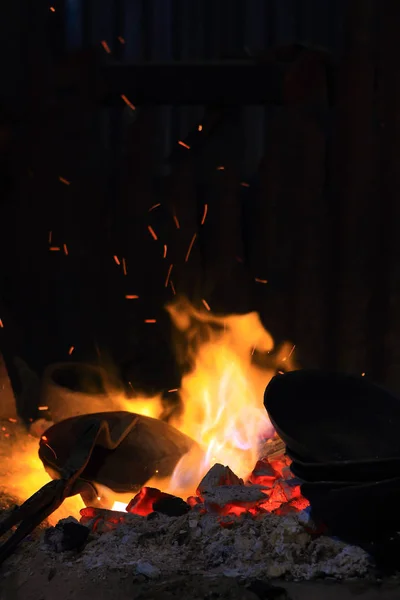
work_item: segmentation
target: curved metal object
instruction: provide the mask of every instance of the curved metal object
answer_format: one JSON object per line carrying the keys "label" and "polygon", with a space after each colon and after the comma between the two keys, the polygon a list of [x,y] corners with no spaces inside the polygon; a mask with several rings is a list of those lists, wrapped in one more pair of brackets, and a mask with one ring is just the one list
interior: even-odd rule
{"label": "curved metal object", "polygon": [[388,391],[370,382],[364,377],[359,377],[346,374],[307,370],[298,370],[275,376],[267,386],[264,397],[264,405],[277,432],[284,441],[289,451],[293,451],[304,462],[328,463],[332,461],[386,459],[400,456],[400,400]]}
{"label": "curved metal object", "polygon": [[309,500],[315,520],[326,527],[330,533],[341,537],[349,542],[361,544],[371,552],[388,547],[396,532],[400,530],[400,517],[398,511],[400,500],[400,400],[389,392],[362,377],[316,371],[295,371],[273,377],[265,392],[264,403],[273,424],[286,445],[288,453],[292,460],[291,470],[302,480],[301,494]]}
{"label": "curved metal object", "polygon": [[133,413],[120,411],[93,414],[69,418],[50,427],[40,441],[39,456],[47,470],[61,474],[73,447],[74,441],[83,436],[90,424],[103,422],[107,425],[99,435],[88,462],[80,475],[81,480],[100,483],[117,493],[122,493],[139,490],[151,477],[165,478],[171,475],[176,465],[183,455],[198,446],[195,442],[172,426],[160,420]]}
{"label": "curved metal object", "polygon": [[126,412],[121,411],[92,414],[74,417],[58,423],[49,428],[41,438],[39,454],[45,468],[55,479],[44,486],[30,498],[0,522],[0,537],[8,532],[11,528],[19,523],[18,528],[0,548],[0,564],[11,554],[22,540],[38,525],[55,511],[67,497],[80,493],[86,504],[96,499],[96,483],[102,484],[116,492],[134,492],[155,475],[162,478],[171,475],[180,458],[190,450],[202,451],[195,442],[168,424],[158,420]]}

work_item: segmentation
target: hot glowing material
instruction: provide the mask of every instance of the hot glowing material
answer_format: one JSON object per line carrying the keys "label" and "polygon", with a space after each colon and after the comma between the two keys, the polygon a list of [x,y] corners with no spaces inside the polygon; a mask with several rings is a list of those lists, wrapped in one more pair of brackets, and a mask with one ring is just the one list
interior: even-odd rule
{"label": "hot glowing material", "polygon": [[[178,464],[171,478],[166,481],[149,481],[146,485],[160,488],[165,492],[186,498],[192,495],[194,503],[197,486],[210,467],[217,462],[230,467],[235,474],[246,481],[252,473],[252,482],[270,487],[280,474],[276,464],[268,465],[257,463],[261,444],[273,434],[273,429],[262,403],[264,389],[275,372],[279,364],[284,361],[286,370],[292,369],[291,358],[294,348],[291,344],[281,349],[275,364],[268,369],[257,367],[253,362],[254,351],[267,355],[273,348],[273,339],[263,327],[257,313],[216,317],[207,307],[197,310],[186,301],[181,299],[166,307],[174,324],[186,339],[185,357],[191,364],[191,371],[183,377],[181,390],[170,390],[179,392],[183,407],[181,417],[170,423],[197,441],[205,452],[205,460],[199,461],[198,453],[185,455]],[[38,443],[36,439],[21,433],[18,437],[18,446],[12,449],[7,475],[7,491],[21,501],[25,500],[50,479],[37,455]],[[118,396],[114,401],[124,410],[158,418],[162,411],[161,397],[138,397],[133,400]],[[79,495],[67,500],[51,519],[52,524],[67,514],[77,515],[84,504]],[[266,502],[270,511],[288,500],[280,485],[276,485]],[[114,501],[113,510],[123,510],[131,498],[110,495]],[[146,319],[146,323],[154,323],[155,319]],[[235,507],[240,512],[247,507]],[[295,499],[291,489],[291,502]]]}

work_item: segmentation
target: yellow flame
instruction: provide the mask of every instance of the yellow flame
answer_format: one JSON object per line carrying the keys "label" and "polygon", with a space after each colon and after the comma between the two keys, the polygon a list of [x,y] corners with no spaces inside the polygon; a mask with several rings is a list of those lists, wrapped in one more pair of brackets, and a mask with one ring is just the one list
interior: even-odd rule
{"label": "yellow flame", "polygon": [[183,300],[167,308],[177,328],[185,334],[190,346],[185,353],[193,360],[192,370],[183,378],[180,394],[183,406],[183,415],[172,424],[200,443],[205,452],[205,458],[199,462],[197,454],[184,456],[176,468],[167,490],[178,494],[193,493],[202,477],[215,462],[226,464],[240,477],[247,477],[257,461],[260,443],[272,435],[273,429],[263,405],[263,392],[268,382],[275,373],[274,369],[260,369],[251,361],[255,350],[262,353],[270,353],[274,346],[272,338],[263,327],[258,314],[254,312],[243,315],[232,315],[224,318],[196,310]]}
{"label": "yellow flame", "polygon": [[[197,310],[185,300],[181,299],[166,307],[177,331],[184,343],[177,347],[177,355],[182,364],[190,363],[190,370],[183,378],[179,393],[183,408],[180,417],[173,420],[171,424],[198,442],[204,452],[200,460],[198,450],[184,456],[178,464],[171,478],[162,482],[155,480],[147,484],[184,497],[195,492],[198,483],[211,466],[216,462],[228,465],[239,477],[246,478],[257,461],[260,442],[272,435],[273,429],[263,405],[263,395],[266,385],[283,363],[287,371],[294,368],[293,355],[294,346],[285,343],[267,362],[268,368],[257,366],[254,355],[268,356],[274,346],[273,339],[263,326],[257,313],[219,317],[205,309]],[[24,433],[18,433],[18,447],[10,447],[10,441],[0,434],[0,453],[9,457],[0,469],[0,480],[6,481],[7,493],[22,502],[50,480],[38,456],[38,440]],[[114,394],[111,398],[114,407],[144,415],[159,418],[163,409],[160,395],[150,398],[139,396],[133,399]],[[51,523],[71,514],[79,518],[79,511],[84,505],[79,495],[67,500],[51,517]],[[130,499],[128,495],[118,496],[99,486],[99,494],[112,499],[114,510],[123,510]]]}
{"label": "yellow flame", "polygon": [[[52,479],[44,469],[38,454],[38,440],[17,427],[9,429],[11,438],[3,438],[0,443],[0,451],[2,455],[0,476],[2,492],[18,503],[23,502]],[[72,515],[77,517],[84,504],[80,496],[78,495],[66,499],[62,505],[48,518],[49,523],[54,525],[61,519]],[[18,442],[16,445],[14,437],[16,432]]]}

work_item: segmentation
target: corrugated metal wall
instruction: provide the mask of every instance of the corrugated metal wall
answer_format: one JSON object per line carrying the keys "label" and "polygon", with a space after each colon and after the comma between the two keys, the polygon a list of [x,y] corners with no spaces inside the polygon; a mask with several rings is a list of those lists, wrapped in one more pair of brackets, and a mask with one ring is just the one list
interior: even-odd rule
{"label": "corrugated metal wall", "polygon": [[[65,0],[66,22],[66,44],[68,49],[91,47],[105,41],[112,51],[111,57],[122,61],[207,60],[228,57],[240,57],[246,52],[255,53],[277,45],[283,45],[298,42],[324,48],[335,53],[342,45],[344,0]],[[158,153],[160,164],[162,157],[168,155],[176,140],[185,137],[187,132],[199,119],[202,113],[202,107],[183,107],[163,107],[159,109],[161,131]],[[249,174],[256,168],[265,148],[265,107],[252,107],[245,110],[244,119],[246,142],[243,170]],[[115,155],[117,140],[113,128],[118,127],[115,115],[110,114],[112,128],[108,131]]]}
{"label": "corrugated metal wall", "polygon": [[[132,111],[123,106],[108,108],[80,97],[48,112],[46,86],[37,85],[39,114],[32,136],[28,130],[20,145],[28,160],[35,177],[20,176],[6,219],[19,223],[18,230],[3,242],[11,297],[7,300],[23,330],[35,323],[31,336],[11,352],[41,366],[66,357],[67,348],[74,345],[76,358],[86,360],[85,343],[100,331],[106,344],[131,360],[153,381],[156,373],[173,372],[169,363],[164,369],[162,360],[169,350],[156,335],[158,328],[144,330],[143,319],[156,315],[161,323],[161,306],[172,298],[164,283],[168,266],[146,228],[153,223],[174,262],[174,282],[178,283],[179,261],[186,263],[185,255],[206,198],[209,205],[209,239],[203,227],[202,238],[192,252],[189,272],[197,271],[193,254],[198,253],[200,275],[223,288],[218,308],[218,292],[203,292],[215,312],[238,312],[237,294],[246,286],[228,266],[236,256],[235,241],[243,242],[246,274],[256,306],[276,341],[289,338],[297,344],[296,355],[302,365],[363,372],[400,389],[395,323],[400,323],[396,302],[390,299],[391,317],[375,319],[375,313],[388,314],[388,286],[397,287],[397,276],[382,277],[381,265],[395,256],[395,226],[384,215],[397,211],[397,184],[386,190],[387,176],[377,168],[382,145],[396,174],[396,161],[389,135],[396,120],[389,101],[393,96],[390,70],[385,75],[385,102],[379,120],[389,122],[387,129],[377,128],[373,64],[365,58],[370,52],[368,36],[356,31],[357,40],[367,40],[360,65],[349,59],[347,81],[357,83],[342,90],[336,142],[329,127],[331,114],[297,114],[288,107],[249,107],[240,123],[224,128],[203,147],[199,168],[194,154],[177,162],[163,189],[165,210],[149,214],[149,207],[160,201],[153,179],[172,147],[198,122],[203,107],[165,107]],[[60,50],[99,47],[104,40],[112,50],[109,61],[208,59],[259,51],[272,46],[301,42],[337,52],[342,46],[346,0],[58,0],[53,14],[43,0],[39,8],[29,5],[33,15],[25,32],[26,63],[35,54],[41,64]],[[48,231],[71,249],[66,262],[61,253],[47,252]],[[112,258],[114,254],[128,258],[128,276],[120,278]],[[215,181],[215,165],[226,159],[233,165],[225,179]],[[177,232],[171,217],[176,207],[182,220],[191,212],[189,224]],[[380,235],[387,245],[385,252],[371,242],[370,230],[375,231],[378,219]],[[34,296],[28,310],[24,292],[37,286],[42,297]],[[124,294],[140,294],[140,303],[129,303],[129,316]],[[388,207],[377,220],[376,200]],[[72,182],[71,186],[60,185],[60,174]],[[255,285],[255,278],[268,279],[268,285]],[[384,66],[391,55],[389,46],[381,62]],[[252,181],[249,191],[238,184],[242,181]],[[16,0],[14,7],[28,5],[28,0]],[[372,176],[385,182],[384,187],[370,181]],[[59,37],[66,23],[66,43]],[[28,107],[24,93],[15,94]],[[124,127],[130,119],[136,127]]]}

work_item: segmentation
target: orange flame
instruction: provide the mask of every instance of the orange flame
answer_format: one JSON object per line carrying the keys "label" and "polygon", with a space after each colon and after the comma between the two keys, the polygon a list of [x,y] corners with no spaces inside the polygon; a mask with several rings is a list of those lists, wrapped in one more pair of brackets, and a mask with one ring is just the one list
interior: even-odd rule
{"label": "orange flame", "polygon": [[[283,362],[286,370],[294,369],[293,356],[295,346],[288,344],[275,354],[275,364],[269,359],[269,369],[264,369],[254,364],[253,355],[256,351],[261,355],[267,355],[274,347],[273,339],[263,326],[258,313],[220,317],[214,315],[206,304],[200,309],[194,308],[187,300],[177,298],[166,308],[175,327],[186,341],[184,356],[192,368],[183,378],[180,390],[169,390],[179,394],[183,408],[180,416],[170,423],[198,442],[203,449],[204,459],[199,461],[198,453],[185,455],[178,464],[172,476],[166,481],[150,481],[145,485],[157,487],[164,492],[184,497],[194,494],[201,479],[214,463],[218,462],[228,466],[241,478],[247,478],[257,463],[261,443],[273,434],[273,429],[263,405],[264,388]],[[19,501],[23,501],[50,480],[38,456],[38,440],[22,433],[18,437],[18,445],[1,453],[11,457],[5,471],[0,466],[0,480],[7,481],[7,488]],[[110,402],[122,410],[159,418],[162,412],[161,397],[138,397],[131,399],[111,391]],[[51,523],[68,514],[78,515],[83,503],[78,496],[68,500],[51,518]],[[98,486],[100,496],[105,495],[115,501],[113,508],[121,510],[133,497],[119,496]],[[144,323],[155,324],[157,319],[147,318]],[[11,443],[3,438],[1,444]]]}

